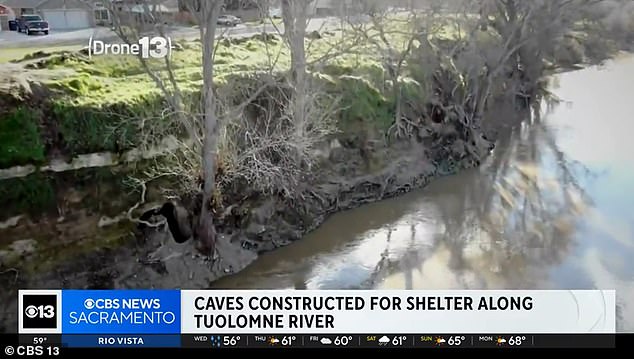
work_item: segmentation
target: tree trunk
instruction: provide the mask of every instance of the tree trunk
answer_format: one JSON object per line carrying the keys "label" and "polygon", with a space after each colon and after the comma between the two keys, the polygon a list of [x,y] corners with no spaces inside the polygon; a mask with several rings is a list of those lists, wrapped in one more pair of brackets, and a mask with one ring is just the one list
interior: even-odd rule
{"label": "tree trunk", "polygon": [[307,85],[306,58],[304,41],[306,33],[307,15],[309,0],[282,0],[283,19],[285,27],[285,37],[289,45],[291,54],[291,65],[290,80],[293,91],[292,100],[292,115],[295,126],[298,160],[301,161],[301,155],[304,149],[299,147],[303,142],[302,140],[305,134]]}
{"label": "tree trunk", "polygon": [[[303,144],[302,140],[305,135],[307,109],[306,104],[307,87],[306,80],[306,63],[304,51],[303,36],[301,38],[301,44],[297,44],[301,49],[297,50],[298,53],[293,60],[295,82],[294,87],[295,86],[293,116],[295,121],[296,137],[299,145]],[[305,150],[302,148],[298,148],[298,153],[301,154]],[[299,160],[301,162],[301,155]]]}
{"label": "tree trunk", "polygon": [[395,102],[395,124],[400,125],[402,121],[402,91],[401,86],[399,82],[399,77],[398,73],[393,76],[393,87]]}
{"label": "tree trunk", "polygon": [[213,58],[214,52],[216,23],[220,9],[221,1],[202,1],[203,23],[201,27],[203,31],[202,41],[203,45],[203,87],[202,92],[203,100],[202,109],[204,125],[204,132],[202,153],[203,181],[203,201],[200,214],[197,233],[199,238],[199,250],[206,254],[212,254],[215,246],[216,234],[212,214],[212,197],[215,187],[216,159],[218,125],[216,114],[216,101],[213,82],[214,78],[214,63]]}

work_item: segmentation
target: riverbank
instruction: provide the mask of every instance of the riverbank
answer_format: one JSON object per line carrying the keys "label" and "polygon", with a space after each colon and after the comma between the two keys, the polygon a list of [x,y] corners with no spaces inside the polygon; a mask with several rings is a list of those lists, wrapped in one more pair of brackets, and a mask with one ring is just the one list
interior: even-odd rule
{"label": "riverbank", "polygon": [[[139,197],[139,187],[125,188],[128,177],[142,178],[148,167],[133,164],[138,159],[168,167],[174,163],[161,162],[181,155],[173,142],[165,143],[164,139],[181,137],[184,132],[175,119],[163,116],[162,96],[134,58],[88,57],[80,52],[38,52],[0,68],[8,74],[0,84],[3,95],[0,114],[0,174],[5,180],[0,181],[0,193],[7,202],[0,216],[2,266],[12,268],[22,261],[22,250],[12,248],[14,241],[31,240],[38,242],[69,232],[63,228],[76,222],[99,224],[94,233],[76,233],[74,238],[57,238],[66,247],[84,247],[84,237],[115,237],[113,244],[129,241],[122,227],[112,233],[100,224],[127,219],[165,198],[165,188],[170,189],[170,195],[182,195],[178,176],[171,175],[173,183],[148,184],[149,198],[133,213],[126,213]],[[322,175],[337,152],[352,152],[363,169],[349,167],[327,179],[302,180],[304,185],[337,180],[337,175],[348,180],[382,170],[391,161],[384,152],[385,133],[394,119],[395,100],[386,84],[385,71],[371,46],[364,46],[357,52],[344,52],[311,74],[326,96],[343,104],[329,116],[335,121],[333,132],[320,143],[310,149],[317,165],[304,176]],[[256,35],[251,38],[223,39],[216,57],[219,89],[226,92],[229,101],[236,101],[273,76],[272,90],[252,102],[276,101],[278,112],[283,99],[282,76],[289,54],[278,35]],[[230,208],[236,213],[218,221],[219,227],[245,228],[249,225],[240,211],[249,211],[261,188],[254,187],[237,173],[237,178],[220,178],[228,188],[218,194],[217,213],[225,213]],[[184,95],[196,97],[201,81],[200,44],[188,42],[180,44],[173,58],[177,80],[184,84]],[[456,122],[437,125],[412,142],[426,143],[419,156],[424,152],[452,145],[456,137]],[[336,32],[312,33],[313,57],[324,56],[335,47],[342,46]],[[247,162],[235,163],[236,154],[224,147],[219,150],[225,173],[250,166]],[[403,100],[426,102],[422,87],[409,86]],[[42,250],[78,255],[53,242],[29,245]],[[107,189],[76,188],[72,181],[96,185]],[[229,140],[242,139],[249,129],[241,128]],[[280,60],[271,69],[266,62],[275,54]],[[466,150],[456,143],[457,158],[464,158]],[[424,116],[425,108],[407,116]],[[36,234],[38,225],[48,229]],[[296,220],[287,226],[301,227]],[[90,204],[86,214],[80,206]],[[442,167],[455,166],[443,160]],[[118,204],[113,206],[103,203],[109,200]],[[246,193],[250,203],[242,204]],[[257,250],[258,244],[244,244]],[[406,77],[403,83],[416,83]],[[284,204],[291,211],[295,211],[292,205]],[[278,170],[284,176],[284,167]]]}
{"label": "riverbank", "polygon": [[[426,185],[434,178],[479,165],[491,148],[477,121],[465,125],[466,117],[459,111],[468,108],[469,83],[462,81],[468,70],[447,69],[444,55],[422,47],[416,49],[420,62],[412,61],[411,75],[395,79],[402,87],[404,108],[402,114],[414,129],[405,140],[384,136],[394,121],[397,96],[391,91],[394,84],[373,47],[366,47],[362,53],[344,54],[311,74],[329,95],[336,95],[345,105],[336,113],[337,129],[314,149],[315,166],[305,173],[294,196],[264,194],[241,181],[230,182],[217,197],[215,223],[220,234],[216,254],[211,258],[198,256],[192,243],[176,245],[165,230],[137,231],[132,223],[115,224],[106,232],[101,231],[102,213],[89,210],[86,216],[66,216],[59,212],[59,196],[49,194],[70,185],[63,183],[45,191],[31,191],[41,187],[28,185],[23,194],[37,198],[26,202],[30,209],[42,208],[41,193],[54,212],[50,215],[38,218],[20,218],[3,229],[12,236],[3,238],[1,284],[9,289],[1,302],[8,302],[2,323],[15,323],[15,289],[20,288],[204,288],[218,278],[242,270],[261,253],[289,244],[315,229],[331,214],[401,194]],[[88,60],[83,53],[34,54],[6,68],[12,71],[5,101],[0,158],[1,167],[26,164],[38,167],[60,158],[71,159],[97,151],[110,151],[118,155],[161,138],[155,133],[182,135],[182,129],[164,125],[174,123],[162,116],[162,99],[140,66],[129,59],[114,62],[107,58]],[[267,76],[283,74],[289,57],[280,38],[267,35],[236,41],[225,39],[217,54],[219,88],[243,96],[258,87],[262,68],[271,57],[262,55],[262,47],[280,51],[282,60]],[[175,58],[178,80],[185,84],[186,96],[197,98],[201,80],[200,63],[192,54],[200,52],[200,46],[183,43]],[[454,91],[437,95],[440,105],[450,110],[438,112],[430,97],[446,84]],[[311,34],[323,46],[338,38],[337,33]],[[118,212],[107,213],[110,218],[120,218],[132,204],[123,200]],[[100,227],[93,233],[73,232],[72,224],[85,224],[88,228]],[[280,101],[280,92],[272,91],[256,101]],[[507,78],[502,76],[493,95],[504,95]],[[21,215],[10,202],[4,215]],[[494,40],[486,31],[480,40],[483,46]],[[36,239],[27,237],[39,227],[46,228]],[[15,189],[14,183],[2,182],[6,194]],[[37,173],[17,180],[31,185]],[[106,201],[118,198],[108,191]],[[244,128],[235,138],[246,138]],[[438,43],[451,44],[452,39],[443,39]],[[438,67],[425,68],[429,60]],[[466,98],[454,98],[456,90]],[[74,204],[85,202],[74,197]],[[193,174],[180,172],[175,177]],[[233,102],[242,98],[229,96]],[[477,71],[474,80],[482,79]]]}
{"label": "riverbank", "polygon": [[628,132],[629,96],[634,84],[629,80],[634,72],[634,57],[630,54],[622,54],[600,66],[590,66],[578,71],[561,72],[553,77],[550,89],[564,102],[543,108],[540,116],[519,121],[522,115],[512,110],[495,109],[495,118],[517,118],[516,122],[505,120],[506,127],[495,126],[499,132],[495,150],[480,167],[433,180],[425,189],[334,215],[318,229],[292,245],[267,253],[240,273],[220,279],[212,284],[213,289],[370,289],[389,290],[418,289],[432,290],[523,289],[616,289],[617,307],[616,332],[634,331],[633,281],[634,225],[631,214],[634,192],[629,185],[634,177]]}
{"label": "riverbank", "polygon": [[[11,328],[16,319],[16,302],[10,298],[15,297],[17,288],[206,288],[214,281],[226,275],[237,273],[257,259],[259,253],[273,250],[297,240],[317,228],[332,214],[369,203],[403,194],[426,185],[435,177],[450,174],[434,166],[429,159],[420,154],[426,149],[417,143],[401,143],[395,146],[378,150],[386,161],[380,170],[368,172],[365,161],[357,149],[339,148],[334,165],[328,167],[316,181],[308,197],[300,203],[291,204],[271,198],[240,203],[235,207],[235,213],[243,213],[242,229],[228,223],[237,221],[236,216],[229,216],[217,222],[219,228],[225,227],[220,233],[217,243],[217,256],[212,259],[198,255],[192,242],[181,245],[172,242],[169,232],[164,229],[135,234],[136,240],[103,249],[94,250],[73,258],[72,263],[60,263],[47,272],[31,273],[16,269],[3,272],[1,278],[3,286],[8,289],[2,296],[2,303],[10,303],[4,310],[0,321]],[[20,247],[24,261],[37,256],[36,247],[29,252],[27,242],[26,251],[24,246]],[[465,159],[450,170],[455,171],[476,164]]]}

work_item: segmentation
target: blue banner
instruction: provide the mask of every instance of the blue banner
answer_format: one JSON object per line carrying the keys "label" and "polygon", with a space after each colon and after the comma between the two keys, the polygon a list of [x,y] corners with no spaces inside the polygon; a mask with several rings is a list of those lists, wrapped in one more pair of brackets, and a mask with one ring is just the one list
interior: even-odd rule
{"label": "blue banner", "polygon": [[68,335],[64,334],[62,337],[62,345],[70,348],[79,347],[93,348],[100,347],[147,347],[156,348],[177,347],[181,347],[181,339],[180,335],[78,335],[72,334]]}
{"label": "blue banner", "polygon": [[62,290],[62,334],[180,334],[181,328],[181,294],[179,290]]}

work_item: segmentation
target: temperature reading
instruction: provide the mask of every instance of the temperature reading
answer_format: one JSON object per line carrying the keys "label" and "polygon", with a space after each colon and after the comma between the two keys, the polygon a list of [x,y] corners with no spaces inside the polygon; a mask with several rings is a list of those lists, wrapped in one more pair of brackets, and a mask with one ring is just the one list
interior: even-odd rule
{"label": "temperature reading", "polygon": [[279,343],[283,346],[290,346],[296,340],[296,336],[284,336],[283,338],[282,336],[281,343]]}
{"label": "temperature reading", "polygon": [[448,339],[447,344],[450,346],[460,346],[465,339],[465,336],[452,336]]}
{"label": "temperature reading", "polygon": [[334,340],[334,344],[337,346],[345,346],[349,344],[352,340],[352,336],[343,336],[341,337],[337,336]]}
{"label": "temperature reading", "polygon": [[33,340],[33,344],[38,345],[40,345],[46,343],[48,338],[46,337],[34,337]]}
{"label": "temperature reading", "polygon": [[508,341],[508,344],[511,346],[521,346],[522,344],[526,339],[526,337],[524,336],[511,336]]}
{"label": "temperature reading", "polygon": [[226,346],[235,346],[240,340],[240,336],[224,336],[223,339],[223,345]]}
{"label": "temperature reading", "polygon": [[392,345],[397,346],[401,346],[407,339],[407,337],[405,336],[395,336],[392,340]]}

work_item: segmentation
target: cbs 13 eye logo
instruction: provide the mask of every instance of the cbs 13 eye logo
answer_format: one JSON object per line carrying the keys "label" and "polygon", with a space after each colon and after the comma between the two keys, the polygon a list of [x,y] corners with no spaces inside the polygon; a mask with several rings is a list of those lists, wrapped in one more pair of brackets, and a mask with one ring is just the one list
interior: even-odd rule
{"label": "cbs 13 eye logo", "polygon": [[22,327],[26,329],[53,329],[57,327],[57,296],[53,294],[43,294],[33,295],[27,294],[23,296]]}

